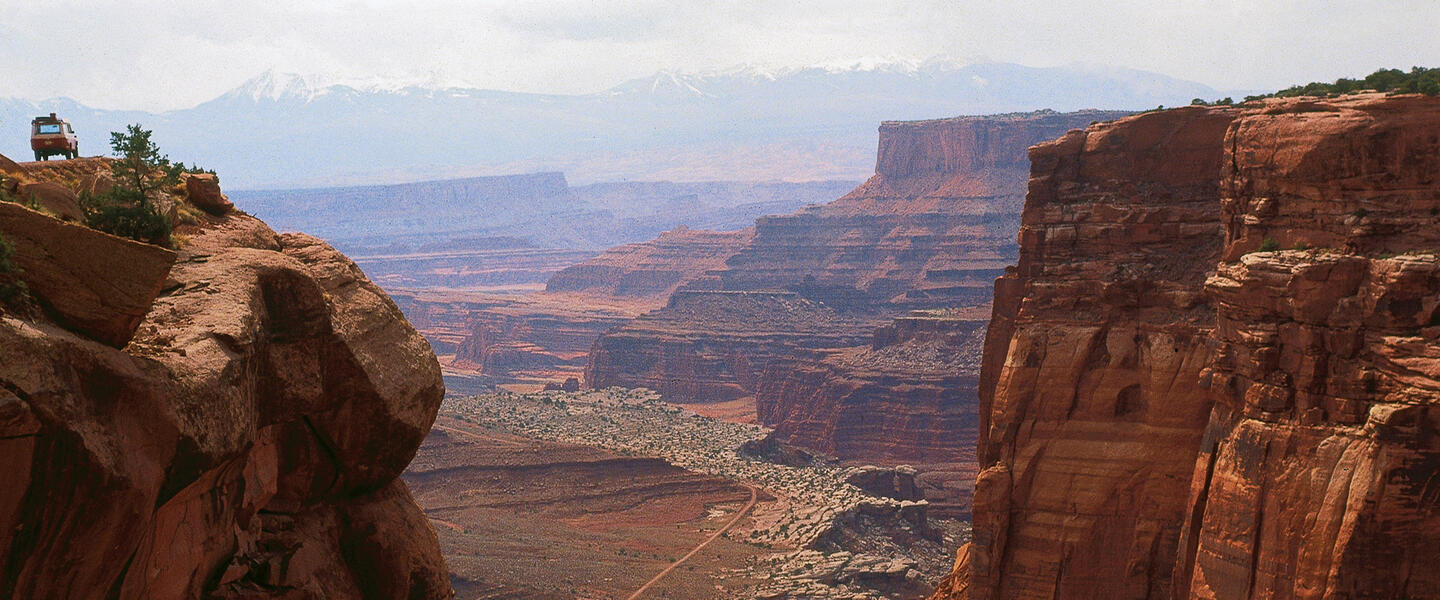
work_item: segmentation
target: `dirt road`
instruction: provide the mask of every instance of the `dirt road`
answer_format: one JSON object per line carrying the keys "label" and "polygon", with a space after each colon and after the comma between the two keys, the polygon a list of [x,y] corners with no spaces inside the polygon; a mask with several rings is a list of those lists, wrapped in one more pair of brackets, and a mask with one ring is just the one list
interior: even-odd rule
{"label": "dirt road", "polygon": [[758,491],[753,485],[743,484],[749,490],[750,496],[745,506],[725,525],[703,541],[688,553],[674,562],[659,573],[627,598],[627,600],[637,600],[646,591],[661,579],[691,558],[701,550],[736,525],[740,519],[747,515],[757,502],[758,498]]}

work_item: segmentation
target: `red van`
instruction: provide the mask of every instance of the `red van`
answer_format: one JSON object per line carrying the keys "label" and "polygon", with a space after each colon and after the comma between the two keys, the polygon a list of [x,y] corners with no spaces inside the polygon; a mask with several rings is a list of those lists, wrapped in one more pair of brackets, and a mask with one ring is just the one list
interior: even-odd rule
{"label": "red van", "polygon": [[67,121],[58,118],[55,113],[51,113],[47,116],[40,116],[32,120],[31,146],[35,156],[35,161],[46,160],[51,156],[58,155],[63,156],[68,159],[78,158],[78,140],[71,126]]}

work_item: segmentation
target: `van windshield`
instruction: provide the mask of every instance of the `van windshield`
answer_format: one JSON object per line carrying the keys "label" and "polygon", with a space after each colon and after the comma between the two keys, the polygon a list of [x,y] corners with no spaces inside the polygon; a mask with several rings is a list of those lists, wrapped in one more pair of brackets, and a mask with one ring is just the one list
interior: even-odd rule
{"label": "van windshield", "polygon": [[37,132],[39,134],[57,134],[61,133],[61,124],[42,124],[38,125]]}

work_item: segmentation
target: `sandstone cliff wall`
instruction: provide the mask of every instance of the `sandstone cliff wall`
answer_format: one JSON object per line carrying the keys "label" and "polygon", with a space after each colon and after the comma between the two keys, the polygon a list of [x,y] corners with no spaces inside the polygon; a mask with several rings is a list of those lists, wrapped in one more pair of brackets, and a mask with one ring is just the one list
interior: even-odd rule
{"label": "sandstone cliff wall", "polygon": [[449,597],[449,584],[433,531],[399,478],[435,417],[443,389],[433,354],[389,300],[350,261],[319,240],[297,234],[278,235],[243,213],[207,218],[181,231],[190,239],[176,252],[123,240],[0,201],[0,233],[11,241],[31,295],[0,310],[0,481],[0,598],[302,598]]}
{"label": "sandstone cliff wall", "polygon": [[1328,100],[1274,100],[1237,107],[1176,109],[1100,124],[1032,149],[1032,176],[1023,219],[1019,265],[998,281],[981,378],[981,426],[973,540],[939,597],[998,598],[1074,597],[1201,598],[1440,597],[1434,572],[1417,566],[1435,562],[1440,500],[1434,489],[1440,457],[1433,407],[1440,396],[1440,332],[1431,320],[1440,301],[1435,248],[1440,191],[1440,100],[1368,95]]}
{"label": "sandstone cliff wall", "polygon": [[[1440,497],[1440,271],[1440,98],[1371,96],[1362,98],[1289,102],[1239,120],[1227,135],[1221,206],[1226,230],[1225,255],[1205,288],[1216,304],[1215,357],[1207,385],[1215,404],[1195,464],[1175,581],[1176,593],[1203,598],[1440,598]],[[1268,238],[1286,250],[1256,253]]]}
{"label": "sandstone cliff wall", "polygon": [[975,404],[979,353],[985,322],[916,314],[895,319],[894,324],[877,329],[870,346],[827,350],[810,359],[796,358],[774,365],[762,378],[755,398],[760,423],[775,428],[775,436],[786,442],[817,450],[840,458],[888,464],[975,461],[972,440],[975,434],[977,410]]}

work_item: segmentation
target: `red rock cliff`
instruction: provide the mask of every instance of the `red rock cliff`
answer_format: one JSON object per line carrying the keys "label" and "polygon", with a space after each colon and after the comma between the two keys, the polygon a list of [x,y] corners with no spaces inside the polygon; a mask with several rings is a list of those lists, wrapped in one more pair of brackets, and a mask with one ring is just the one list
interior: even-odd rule
{"label": "red rock cliff", "polygon": [[990,283],[1014,258],[1013,234],[1024,195],[1027,170],[1026,147],[1100,120],[1118,117],[1124,113],[1093,111],[1066,113],[1043,112],[910,122],[886,122],[880,128],[876,175],[837,202],[787,215],[761,218],[756,224],[754,239],[717,273],[725,290],[791,288],[838,307],[856,305],[866,309],[889,303],[917,308],[979,305],[988,302]]}
{"label": "red rock cliff", "polygon": [[[1205,383],[1215,403],[1194,469],[1176,576],[1176,593],[1202,598],[1440,598],[1440,591],[1440,465],[1440,255],[1440,98],[1375,96],[1283,103],[1239,120],[1227,135],[1221,206],[1226,230],[1225,257],[1204,287],[1216,304],[1215,361]],[[1285,251],[1255,253],[1269,238]]]}
{"label": "red rock cliff", "polygon": [[298,598],[449,597],[450,589],[434,533],[399,478],[434,419],[443,390],[434,356],[392,303],[350,261],[319,240],[302,235],[277,235],[252,217],[233,213],[185,230],[190,240],[177,252],[129,242],[0,201],[0,233],[12,243],[31,296],[0,311],[0,481],[0,598]]}
{"label": "red rock cliff", "polygon": [[[777,365],[761,379],[756,400],[760,424],[776,427],[776,435],[790,443],[808,447],[845,459],[891,462],[953,462],[963,457],[973,461],[973,445],[962,440],[974,437],[976,407],[973,403],[984,322],[927,315],[910,315],[878,330],[871,346],[826,350],[813,360],[794,360],[793,364]],[[971,436],[953,434],[969,429]]]}
{"label": "red rock cliff", "polygon": [[918,469],[917,483],[930,505],[930,515],[968,517],[976,465],[973,442],[978,425],[976,399],[980,350],[983,343],[985,322],[973,316],[942,311],[917,311],[876,330],[870,346],[818,350],[813,357],[791,357],[776,362],[761,376],[755,400],[759,423],[775,428],[774,435],[784,442],[817,450],[849,462],[892,466],[909,465]]}
{"label": "red rock cliff", "polygon": [[1024,597],[1053,594],[1165,596],[1191,467],[1209,407],[1205,391],[1194,385],[1207,361],[1206,337],[1215,319],[1199,288],[1218,258],[1222,242],[1217,178],[1223,159],[1223,136],[1233,116],[1223,111],[1189,108],[1148,114],[1094,126],[1031,149],[1032,173],[1020,235],[1020,266],[998,284],[982,378],[979,453],[982,472],[977,480],[970,578],[974,597]]}
{"label": "red rock cliff", "polygon": [[1032,177],[1022,225],[1019,267],[998,282],[981,379],[981,429],[973,543],[961,552],[960,569],[940,597],[997,598],[1088,597],[1211,598],[1438,597],[1440,579],[1422,566],[1440,560],[1434,541],[1440,533],[1440,444],[1433,407],[1440,396],[1440,332],[1432,318],[1440,301],[1436,224],[1440,217],[1440,99],[1372,96],[1278,100],[1232,108],[1183,108],[1101,124],[1032,149]]}

